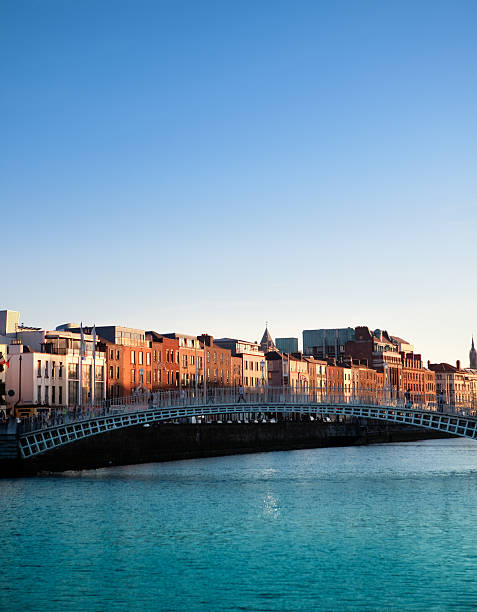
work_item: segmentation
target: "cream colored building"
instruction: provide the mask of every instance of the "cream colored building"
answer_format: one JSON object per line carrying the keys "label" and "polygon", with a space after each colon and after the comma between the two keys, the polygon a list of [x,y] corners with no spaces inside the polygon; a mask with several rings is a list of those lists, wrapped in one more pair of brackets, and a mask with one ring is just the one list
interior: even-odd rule
{"label": "cream colored building", "polygon": [[435,373],[437,403],[441,402],[446,406],[454,407],[472,412],[477,412],[477,370],[471,369],[461,369],[459,360],[455,366],[446,363],[434,364],[429,364],[429,369]]}
{"label": "cream colored building", "polygon": [[101,401],[106,398],[105,354],[97,352],[93,358],[93,337],[85,334],[83,358],[81,356],[81,335],[76,333],[57,331],[53,332],[44,332],[45,338],[40,351],[34,350],[15,338],[9,346],[9,358],[10,366],[6,371],[7,406],[15,411],[17,415],[22,416],[36,412],[38,408],[61,409],[80,405],[84,407]]}
{"label": "cream colored building", "polygon": [[257,388],[266,385],[268,376],[267,371],[267,363],[264,352],[260,350],[260,344],[242,340],[226,338],[214,339],[215,344],[219,346],[230,350],[232,356],[239,357],[242,359],[242,385],[247,388]]}

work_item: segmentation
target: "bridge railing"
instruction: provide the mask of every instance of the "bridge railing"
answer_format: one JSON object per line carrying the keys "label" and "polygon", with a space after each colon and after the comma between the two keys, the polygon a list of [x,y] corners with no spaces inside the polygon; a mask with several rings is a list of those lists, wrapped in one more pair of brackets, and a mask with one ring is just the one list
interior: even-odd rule
{"label": "bridge railing", "polygon": [[411,409],[428,410],[463,415],[476,414],[476,409],[469,406],[454,406],[446,404],[426,401],[412,402],[405,397],[384,389],[337,389],[274,387],[264,385],[254,388],[210,387],[206,389],[188,388],[133,395],[127,397],[110,399],[94,405],[52,408],[45,414],[23,419],[19,425],[19,431],[22,433],[104,416],[112,416],[129,412],[184,406],[182,407],[214,404],[221,405],[240,403],[257,406],[257,412],[274,412],[273,406],[282,404],[296,405],[298,413],[302,407],[313,405],[341,405],[346,404],[391,407],[402,410]]}

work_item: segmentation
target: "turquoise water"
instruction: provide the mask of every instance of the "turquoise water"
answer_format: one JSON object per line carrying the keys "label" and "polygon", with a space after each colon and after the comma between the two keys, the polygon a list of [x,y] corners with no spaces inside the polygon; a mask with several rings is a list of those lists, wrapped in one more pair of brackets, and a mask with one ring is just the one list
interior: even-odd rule
{"label": "turquoise water", "polygon": [[238,610],[242,611],[349,610],[468,610],[477,608],[477,442],[461,439],[399,444],[268,453],[115,468],[50,477],[0,481],[0,500],[2,523],[0,610],[169,610]]}

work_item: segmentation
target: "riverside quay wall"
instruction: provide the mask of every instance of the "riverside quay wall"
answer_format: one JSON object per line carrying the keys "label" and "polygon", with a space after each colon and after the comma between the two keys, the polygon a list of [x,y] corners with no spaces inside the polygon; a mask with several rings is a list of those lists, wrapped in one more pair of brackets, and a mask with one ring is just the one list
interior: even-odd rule
{"label": "riverside quay wall", "polygon": [[81,440],[25,461],[0,459],[0,475],[5,477],[99,468],[112,466],[258,452],[393,442],[449,437],[449,435],[413,427],[368,420],[364,423],[352,422],[330,423],[318,421],[312,422],[290,422],[242,424],[231,423],[215,424],[153,424],[149,427],[137,426],[106,433]]}

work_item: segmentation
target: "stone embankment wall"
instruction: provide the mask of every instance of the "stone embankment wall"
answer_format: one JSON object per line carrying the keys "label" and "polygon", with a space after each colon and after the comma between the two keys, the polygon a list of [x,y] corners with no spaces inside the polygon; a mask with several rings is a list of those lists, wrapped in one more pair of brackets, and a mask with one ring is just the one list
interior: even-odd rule
{"label": "stone embankment wall", "polygon": [[55,450],[30,461],[0,463],[0,473],[7,475],[89,469],[111,466],[255,452],[353,445],[448,437],[438,432],[399,425],[368,421],[367,426],[356,423],[331,423],[315,422],[307,423],[289,422],[253,424],[212,424],[190,425],[156,424],[149,427],[137,426],[88,438]]}

